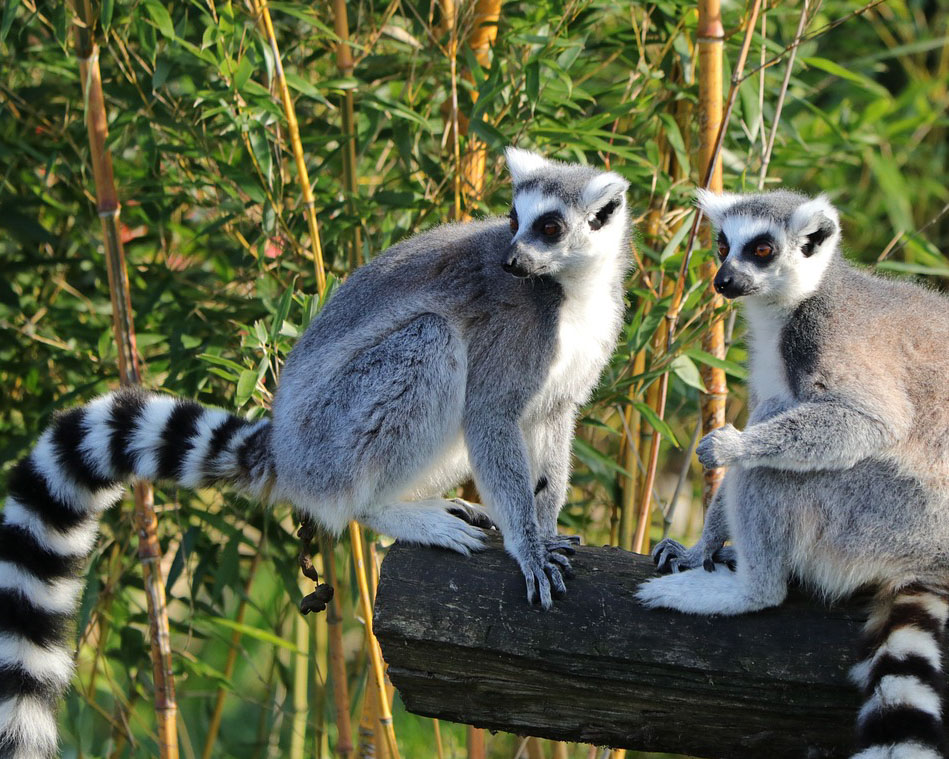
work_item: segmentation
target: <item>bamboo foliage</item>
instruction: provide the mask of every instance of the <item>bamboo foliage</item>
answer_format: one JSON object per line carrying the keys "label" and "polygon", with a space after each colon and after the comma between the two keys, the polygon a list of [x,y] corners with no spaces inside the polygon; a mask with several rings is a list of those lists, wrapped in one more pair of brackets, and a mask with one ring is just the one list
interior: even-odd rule
{"label": "bamboo foliage", "polygon": [[[89,0],[73,0],[72,5],[76,18],[73,28],[83,94],[98,213],[102,224],[113,318],[113,332],[117,347],[120,376],[124,384],[139,384],[141,380],[127,271],[119,221],[120,207],[113,174],[111,155],[106,146],[108,124],[99,63],[99,49],[93,38],[94,18]],[[178,759],[177,717],[169,623],[164,585],[160,566],[161,552],[157,536],[157,517],[154,510],[153,490],[149,484],[137,483],[134,488],[135,498],[134,521],[139,540],[138,557],[141,563],[148,612],[155,694],[155,706],[159,754],[162,759]]]}
{"label": "bamboo foliage", "polygon": [[[700,524],[700,475],[690,454],[702,416],[698,384],[720,397],[700,349],[718,344],[710,326],[722,311],[707,291],[709,243],[704,226],[685,229],[695,184],[713,183],[721,171],[730,190],[784,183],[808,192],[840,187],[852,256],[943,277],[947,236],[944,182],[949,53],[941,43],[949,12],[938,4],[917,8],[905,0],[772,4],[758,23],[756,5],[721,5],[724,40],[694,3],[605,5],[553,0],[513,4],[494,20],[488,3],[373,4],[237,3],[74,3],[81,22],[68,7],[23,0],[0,8],[0,147],[6,160],[0,183],[0,252],[8,276],[0,289],[0,371],[5,392],[0,421],[11,462],[45,424],[55,399],[70,405],[114,385],[117,364],[137,375],[136,353],[147,357],[151,383],[177,395],[264,413],[285,354],[361,251],[371,255],[446,218],[505,213],[511,195],[505,181],[484,181],[509,143],[559,158],[603,164],[627,176],[639,242],[627,291],[627,321],[616,356],[579,420],[571,492],[560,521],[587,540],[646,550],[663,505],[663,530],[689,544]],[[355,756],[353,721],[375,734],[357,746],[387,756],[386,731],[371,711],[391,701],[390,685],[375,678],[348,541],[313,558],[338,591],[314,638],[287,602],[300,593],[293,560],[298,548],[287,507],[233,510],[234,496],[180,490],[171,526],[163,516],[162,544],[141,542],[148,574],[161,563],[168,599],[145,593],[156,609],[166,608],[175,651],[175,678],[168,683],[170,640],[157,630],[159,698],[177,706],[177,720],[151,717],[152,680],[136,655],[149,624],[135,559],[128,577],[126,513],[108,512],[80,616],[79,688],[69,692],[63,715],[63,743],[86,757],[106,751],[116,759],[143,759],[177,737],[183,757]],[[468,732],[472,757],[527,757],[522,740],[397,712],[399,748],[406,756],[463,756]],[[94,207],[101,212],[106,247],[125,247],[133,269],[108,259],[114,307],[99,297],[78,230]],[[124,204],[119,217],[114,178],[98,182],[95,202],[79,168],[101,100],[108,104],[109,132],[93,131],[99,147],[110,144]],[[728,335],[729,413],[741,425],[746,394],[739,365],[746,348],[741,322]],[[63,48],[94,25],[102,54],[102,83],[88,65],[63,67]],[[705,49],[724,48],[733,77],[723,104],[722,86],[705,88]],[[679,113],[707,90],[720,100],[720,130]],[[532,742],[546,756],[603,759],[610,752]],[[744,65],[752,26],[763,53]],[[105,160],[94,159],[91,174],[107,178]],[[372,601],[374,561],[363,562]],[[304,645],[320,663],[301,666]],[[265,534],[267,552],[251,554]]]}

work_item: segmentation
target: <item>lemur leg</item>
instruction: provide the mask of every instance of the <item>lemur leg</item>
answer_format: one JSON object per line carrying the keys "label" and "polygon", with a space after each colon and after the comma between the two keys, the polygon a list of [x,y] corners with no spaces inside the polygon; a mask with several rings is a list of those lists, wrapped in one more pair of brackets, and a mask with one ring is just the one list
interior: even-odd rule
{"label": "lemur leg", "polygon": [[[570,473],[572,442],[575,424],[575,407],[569,406],[552,413],[531,432],[534,443],[535,469],[538,473],[535,489],[535,506],[541,535],[549,539],[558,536],[558,515],[566,500]],[[564,536],[563,538],[579,543],[579,536]]]}
{"label": "lemur leg", "polygon": [[308,489],[291,499],[330,530],[339,531],[353,518],[379,532],[412,542],[442,546],[466,553],[478,547],[484,534],[468,524],[477,516],[461,504],[425,495],[415,502],[411,495],[430,485],[433,473],[446,468],[464,474],[456,461],[464,407],[467,360],[463,343],[446,320],[435,314],[421,314],[359,352],[338,372],[304,421],[319,433],[312,436],[313,444],[307,446],[303,482]]}
{"label": "lemur leg", "polygon": [[[693,547],[687,548],[676,541],[666,538],[659,542],[654,548],[651,555],[660,573],[665,574],[683,571],[703,567],[708,571],[714,571],[717,564],[723,564],[733,570],[736,565],[734,548],[723,546],[729,536],[724,501],[724,481],[713,498],[708,510],[700,539]],[[731,472],[725,474],[726,481]]]}
{"label": "lemur leg", "polygon": [[469,398],[465,421],[465,434],[476,485],[489,511],[501,530],[507,551],[518,563],[526,579],[528,600],[533,603],[539,600],[544,609],[552,607],[552,592],[566,593],[562,572],[571,569],[568,559],[555,551],[573,551],[573,541],[559,536],[542,536],[534,503],[534,495],[526,443],[516,417],[505,412],[489,399],[473,400]]}
{"label": "lemur leg", "polygon": [[[726,466],[741,463],[748,467],[760,466],[799,472],[848,469],[858,462],[882,450],[899,436],[899,431],[889,428],[880,417],[866,411],[829,399],[799,404],[765,421],[751,425],[741,432],[729,424],[704,436],[697,449],[700,460],[708,468]],[[833,440],[835,444],[828,446],[827,440]]]}
{"label": "lemur leg", "polygon": [[790,486],[784,482],[785,474],[774,469],[734,469],[722,487],[729,528],[737,554],[737,566],[735,572],[723,571],[708,572],[693,570],[649,580],[640,586],[636,594],[646,606],[669,608],[689,613],[735,615],[779,605],[786,598],[789,575],[788,562],[790,499],[786,498]]}
{"label": "lemur leg", "polygon": [[456,513],[461,507],[455,500],[430,499],[421,501],[389,503],[362,514],[357,514],[357,520],[375,531],[406,542],[444,547],[466,555],[484,547],[484,533]]}

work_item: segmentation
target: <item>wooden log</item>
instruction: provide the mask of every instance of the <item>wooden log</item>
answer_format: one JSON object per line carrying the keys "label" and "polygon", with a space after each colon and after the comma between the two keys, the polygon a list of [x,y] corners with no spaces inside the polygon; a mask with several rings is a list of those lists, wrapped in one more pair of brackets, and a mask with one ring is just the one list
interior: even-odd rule
{"label": "wooden log", "polygon": [[395,544],[383,563],[375,610],[375,627],[391,677],[409,712],[525,735],[631,749],[680,753],[715,759],[848,757],[859,699],[846,674],[855,659],[866,600],[827,608],[796,591],[782,607],[739,617],[700,617],[641,607],[633,596],[638,583],[656,574],[649,558],[610,547],[582,547],[572,560],[576,575],[568,583],[568,594],[549,612],[527,605],[523,576],[495,538],[487,550],[467,558],[444,550]]}

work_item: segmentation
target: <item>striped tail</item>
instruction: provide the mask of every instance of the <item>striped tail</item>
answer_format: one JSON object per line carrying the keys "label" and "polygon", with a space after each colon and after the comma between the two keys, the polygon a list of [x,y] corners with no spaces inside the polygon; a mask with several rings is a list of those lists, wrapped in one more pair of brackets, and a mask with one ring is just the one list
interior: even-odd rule
{"label": "striped tail", "polygon": [[946,756],[942,708],[945,680],[942,662],[942,643],[949,607],[945,594],[915,584],[894,593],[881,594],[876,600],[865,630],[865,658],[852,670],[852,676],[862,688],[866,699],[858,717],[857,726],[858,753],[852,759],[940,759]]}
{"label": "striped tail", "polygon": [[8,497],[0,519],[0,759],[47,759],[58,754],[56,707],[72,676],[73,660],[70,631],[82,587],[83,567],[96,541],[100,514],[120,498],[129,479],[172,481],[188,488],[220,482],[229,483],[258,498],[267,496],[273,476],[269,443],[270,421],[249,422],[218,409],[205,408],[198,403],[126,388],[56,416],[30,454],[16,465],[10,477]]}

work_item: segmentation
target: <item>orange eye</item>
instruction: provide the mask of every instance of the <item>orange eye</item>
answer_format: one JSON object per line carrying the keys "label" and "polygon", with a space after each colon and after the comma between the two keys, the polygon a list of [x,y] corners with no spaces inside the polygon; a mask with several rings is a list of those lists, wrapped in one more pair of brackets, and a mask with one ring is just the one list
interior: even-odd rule
{"label": "orange eye", "polygon": [[542,234],[546,237],[555,237],[559,235],[560,231],[560,226],[553,222],[549,222],[543,225]]}
{"label": "orange eye", "polygon": [[510,229],[512,234],[516,234],[518,230],[518,221],[516,216],[510,216]]}
{"label": "orange eye", "polygon": [[719,259],[723,260],[728,257],[729,250],[729,246],[723,243],[718,244],[718,249]]}
{"label": "orange eye", "polygon": [[755,249],[755,254],[757,257],[764,258],[770,256],[773,252],[773,248],[770,244],[766,243],[759,243]]}

